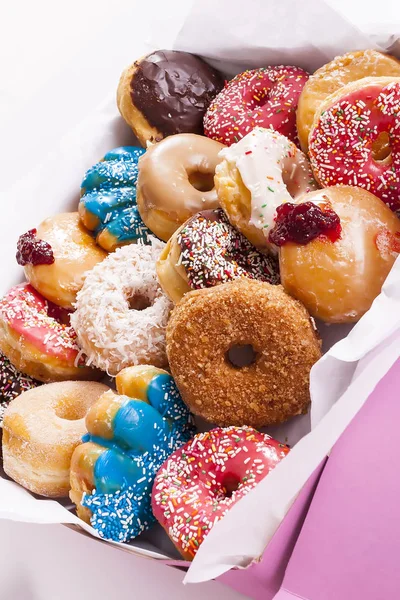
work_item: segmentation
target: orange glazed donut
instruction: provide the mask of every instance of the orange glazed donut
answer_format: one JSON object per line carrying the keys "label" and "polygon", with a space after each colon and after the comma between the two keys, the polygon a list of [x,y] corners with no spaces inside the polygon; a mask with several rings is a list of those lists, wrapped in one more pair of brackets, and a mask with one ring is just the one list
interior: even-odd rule
{"label": "orange glazed donut", "polygon": [[191,134],[179,134],[170,137],[150,147],[139,161],[139,173],[137,185],[137,203],[141,217],[149,229],[166,242],[178,228],[189,218],[201,210],[216,208],[218,204],[217,194],[214,185],[214,177],[216,166],[220,162],[219,153],[223,145],[215,141],[199,135]]}
{"label": "orange glazed donut", "polygon": [[60,214],[45,220],[38,227],[20,236],[17,249],[17,262],[24,267],[25,276],[34,288],[47,299],[64,308],[72,309],[78,292],[82,287],[86,272],[92,269],[95,265],[103,260],[107,255],[96,243],[93,237],[89,234],[81,223],[78,212]]}
{"label": "orange glazed donut", "polygon": [[15,481],[34,493],[49,497],[67,497],[70,487],[69,475],[71,456],[76,446],[80,444],[82,436],[86,433],[85,416],[89,409],[108,388],[103,384],[92,382],[61,382],[44,385],[25,392],[11,402],[5,412],[3,424],[3,470]]}

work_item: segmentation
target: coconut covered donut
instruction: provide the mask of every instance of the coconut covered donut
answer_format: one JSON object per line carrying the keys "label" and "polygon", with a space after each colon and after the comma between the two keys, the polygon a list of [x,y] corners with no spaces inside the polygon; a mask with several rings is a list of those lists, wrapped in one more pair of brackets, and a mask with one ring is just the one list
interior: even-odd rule
{"label": "coconut covered donut", "polygon": [[119,248],[88,274],[83,287],[77,296],[76,311],[71,317],[71,322],[78,336],[78,340],[88,357],[88,363],[97,366],[111,375],[115,375],[125,367],[143,364],[151,364],[158,367],[166,365],[165,340],[165,330],[171,307],[171,303],[158,284],[155,265],[165,244],[149,236],[151,244],[147,246],[139,244]]}

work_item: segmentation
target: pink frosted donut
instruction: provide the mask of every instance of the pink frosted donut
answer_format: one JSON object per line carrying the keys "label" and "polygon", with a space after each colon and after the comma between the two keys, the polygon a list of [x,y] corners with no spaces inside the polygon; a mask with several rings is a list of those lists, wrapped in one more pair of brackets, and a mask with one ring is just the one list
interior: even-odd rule
{"label": "pink frosted donut", "polygon": [[179,551],[186,560],[192,560],[204,538],[214,526],[232,506],[259,483],[289,452],[289,448],[270,437],[248,426],[238,427],[233,426],[225,428],[216,428],[208,432],[198,434],[189,442],[170,456],[158,472],[153,486],[152,497],[152,507],[154,515],[166,531]]}
{"label": "pink frosted donut", "polygon": [[291,66],[271,66],[254,70],[248,70],[239,74],[226,84],[224,88],[211,103],[204,117],[204,131],[207,136],[228,146],[240,140],[256,126],[274,129],[298,145],[296,122],[296,112],[299,96],[309,76],[305,71],[300,68]]}
{"label": "pink frosted donut", "polygon": [[70,311],[61,308],[48,301],[42,296],[29,284],[22,284],[12,288],[0,301],[0,349],[15,367],[19,371],[44,382],[72,379],[97,379],[101,373],[91,368],[86,367],[77,344],[75,331],[69,324]]}
{"label": "pink frosted donut", "polygon": [[[380,198],[393,210],[400,209],[400,78],[367,78],[348,84],[329,97],[315,116],[309,139],[309,151],[311,164],[316,178],[322,186],[347,185],[357,186],[367,190]],[[379,143],[383,135],[388,141],[390,154],[385,158],[378,160],[375,154],[374,143]]]}

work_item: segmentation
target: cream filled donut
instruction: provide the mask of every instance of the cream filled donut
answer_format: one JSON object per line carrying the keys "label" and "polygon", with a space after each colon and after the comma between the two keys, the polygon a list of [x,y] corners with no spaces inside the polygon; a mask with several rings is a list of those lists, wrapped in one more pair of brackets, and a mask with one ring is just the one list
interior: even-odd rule
{"label": "cream filled donut", "polygon": [[269,231],[273,226],[277,207],[283,203],[290,202],[301,194],[318,189],[306,156],[287,138],[269,129],[256,128],[241,140],[219,153],[223,161],[216,167],[215,184],[220,204],[233,226],[240,230],[259,250],[274,250],[274,246],[268,240]]}
{"label": "cream filled donut", "polygon": [[71,322],[77,333],[78,340],[88,357],[88,363],[97,366],[111,375],[115,375],[125,367],[146,364],[162,367],[166,364],[165,331],[172,304],[158,284],[155,264],[165,244],[150,235],[150,245],[135,244],[119,248],[89,273],[81,290],[77,295],[76,310],[71,317]]}
{"label": "cream filled donut", "polygon": [[4,415],[2,448],[4,470],[13,480],[34,493],[49,497],[67,497],[70,487],[70,463],[74,448],[80,444],[82,436],[86,433],[85,416],[89,409],[100,396],[109,389],[106,385],[94,382],[72,382],[68,381],[48,384],[25,392],[11,402]]}
{"label": "cream filled donut", "polygon": [[137,186],[137,203],[141,217],[148,228],[160,238],[167,241],[176,230],[188,219],[199,211],[218,207],[218,199],[214,184],[214,177],[216,166],[220,162],[219,153],[223,145],[205,137],[193,134],[179,134],[170,137],[150,147],[140,159],[139,164],[139,174]]}

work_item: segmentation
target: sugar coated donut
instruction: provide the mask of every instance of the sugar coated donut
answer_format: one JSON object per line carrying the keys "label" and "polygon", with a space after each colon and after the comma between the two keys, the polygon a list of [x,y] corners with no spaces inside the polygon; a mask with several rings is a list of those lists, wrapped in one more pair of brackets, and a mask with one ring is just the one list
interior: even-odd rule
{"label": "sugar coated donut", "polygon": [[305,412],[309,403],[309,375],[311,367],[320,357],[320,343],[306,310],[301,304],[286,294],[281,286],[276,286],[245,278],[212,288],[193,291],[185,295],[172,312],[167,331],[167,351],[170,368],[183,399],[193,413],[217,425],[250,425],[257,428],[282,422],[297,414]]}
{"label": "sugar coated donut", "polygon": [[242,277],[247,277],[275,284],[279,282],[278,262],[275,258],[261,253],[238,231],[232,226],[221,209],[216,209],[201,212],[189,219],[172,237],[162,252],[157,263],[157,273],[160,284],[168,296],[176,303],[181,299],[184,294],[193,289],[200,289],[213,286]]}
{"label": "sugar coated donut", "polygon": [[216,428],[208,432],[197,434],[194,439],[170,456],[157,473],[152,492],[152,504],[154,515],[163,527],[185,560],[192,560],[205,537],[230,508],[257,485],[289,452],[289,448],[268,436],[249,427],[240,427]]}
{"label": "sugar coated donut", "polygon": [[71,461],[71,499],[77,506],[78,516],[91,523],[100,536],[122,542],[137,536],[154,522],[150,501],[152,484],[157,470],[168,456],[191,438],[194,432],[189,412],[181,398],[171,375],[165,371],[149,366],[125,368],[116,378],[118,395],[111,391],[102,395],[88,412],[86,419],[88,434],[84,436],[82,444],[76,448]]}
{"label": "sugar coated donut", "polygon": [[361,51],[351,52],[337,57],[317,70],[308,80],[305,84],[299,98],[297,110],[297,129],[301,147],[304,152],[308,152],[308,138],[315,114],[321,105],[329,95],[335,92],[348,83],[367,77],[393,76],[400,77],[400,62],[393,57],[371,49]]}
{"label": "sugar coated donut", "polygon": [[0,352],[0,427],[2,427],[3,417],[5,411],[9,403],[23,392],[38,386],[40,382],[35,380],[28,376],[18,371],[5,355]]}
{"label": "sugar coated donut", "polygon": [[146,242],[149,231],[141,219],[136,203],[136,186],[138,171],[138,161],[141,155],[145,152],[143,148],[126,146],[117,148],[107,153],[102,160],[87,171],[81,185],[81,197],[79,207],[80,217],[84,225],[95,233],[97,243],[107,251],[113,251],[117,247],[140,240]]}
{"label": "sugar coated donut", "polygon": [[219,205],[214,184],[214,177],[216,166],[220,162],[219,153],[223,146],[219,143],[199,135],[189,134],[174,135],[150,147],[140,160],[137,193],[138,207],[143,220],[152,232],[165,241],[189,218],[194,214],[205,209],[215,208]]}
{"label": "sugar coated donut", "polygon": [[31,230],[19,238],[17,250],[17,260],[19,264],[24,266],[25,275],[30,284],[47,299],[59,306],[69,309],[73,307],[77,293],[82,286],[86,273],[105,258],[106,253],[96,245],[95,241],[80,222],[78,212],[73,213],[63,213],[47,219],[40,224],[36,230]]}
{"label": "sugar coated donut", "polygon": [[[338,186],[316,191],[298,199],[299,203],[313,204],[323,208],[329,207],[340,218],[340,234],[333,240],[326,236],[318,236],[305,244],[293,239],[288,243],[284,243],[280,249],[280,266],[282,283],[288,293],[299,299],[313,316],[331,323],[353,322],[358,320],[370,307],[373,301],[378,294],[400,250],[400,222],[384,203],[370,193],[360,188],[347,186]],[[297,220],[297,231],[302,237],[304,228],[309,228],[307,214],[303,214],[301,221]]]}
{"label": "sugar coated donut", "polygon": [[[315,115],[309,138],[309,154],[315,177],[323,186],[346,185],[353,185],[364,188],[380,198],[394,211],[400,208],[400,78],[382,78],[367,78],[348,84],[327,98]],[[383,137],[388,140],[388,149],[389,155],[385,158],[377,158],[373,145]]]}
{"label": "sugar coated donut", "polygon": [[238,141],[245,136],[256,126],[272,129],[289,138],[292,142],[297,143],[296,118],[296,109],[300,94],[308,78],[308,74],[300,68],[291,66],[272,66],[253,70],[249,70],[239,74],[226,84],[224,88],[211,103],[204,118],[204,131],[207,136],[228,146]]}
{"label": "sugar coated donut", "polygon": [[11,402],[4,415],[2,448],[3,452],[3,467],[6,474],[27,489],[37,494],[49,497],[62,497],[67,496],[70,488],[69,475],[71,456],[76,446],[80,443],[82,435],[86,432],[85,415],[94,402],[108,389],[105,385],[94,382],[74,382],[69,381],[48,384],[25,392]]}
{"label": "sugar coated donut", "polygon": [[317,188],[310,166],[306,157],[290,140],[279,134],[268,129],[256,128],[240,141],[221,152],[222,161],[216,168],[215,184],[220,204],[233,226],[240,230],[256,247],[264,251],[277,251],[269,241],[269,232],[273,225],[277,207],[283,203],[290,202],[301,194]]}
{"label": "sugar coated donut", "polygon": [[106,371],[111,375],[115,375],[125,367],[143,364],[153,364],[160,367],[166,364],[165,341],[165,330],[171,307],[171,303],[158,284],[155,264],[165,244],[150,235],[150,245],[134,244],[119,248],[89,273],[82,288],[77,297],[76,310],[71,316],[71,323],[77,332],[78,340],[88,357],[88,362]]}
{"label": "sugar coated donut", "polygon": [[0,349],[18,370],[40,381],[47,382],[74,379],[97,379],[101,377],[101,373],[95,369],[85,366],[85,360],[77,343],[76,333],[69,323],[70,313],[46,300],[30,284],[22,284],[12,288],[0,301]]}
{"label": "sugar coated donut", "polygon": [[120,113],[144,147],[148,141],[152,142],[159,141],[167,136],[182,133],[203,134],[203,116],[211,101],[223,86],[223,80],[220,74],[201,59],[189,53],[169,50],[158,50],[139,59],[123,72],[119,84],[117,94],[117,102]]}

